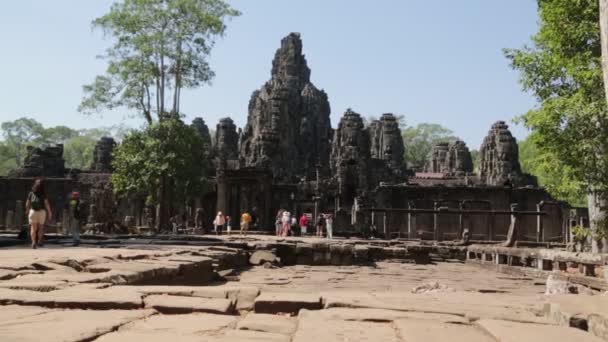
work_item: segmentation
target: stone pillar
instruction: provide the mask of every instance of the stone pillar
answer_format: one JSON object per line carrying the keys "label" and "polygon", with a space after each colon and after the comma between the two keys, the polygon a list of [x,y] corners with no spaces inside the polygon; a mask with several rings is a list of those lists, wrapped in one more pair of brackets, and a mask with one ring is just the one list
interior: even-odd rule
{"label": "stone pillar", "polygon": [[[438,222],[438,215],[439,214],[435,213],[433,215],[433,225],[434,239],[435,241],[439,241],[439,237]],[[435,211],[438,210],[437,203],[435,201],[433,207]]]}
{"label": "stone pillar", "polygon": [[217,170],[217,201],[216,210],[220,211],[224,214],[226,214],[229,195],[228,190],[229,192],[229,187],[226,178],[225,170],[226,166],[226,162],[224,159],[220,159],[219,164],[220,164]]}
{"label": "stone pillar", "polygon": [[16,201],[15,214],[15,225],[18,230],[19,230],[23,229],[24,215],[24,208],[23,203],[20,199]]}
{"label": "stone pillar", "polygon": [[[542,223],[542,219],[541,215],[537,215],[536,219],[537,219],[536,243],[537,242],[545,241],[544,240]],[[543,202],[541,202],[536,205],[537,212],[540,213],[542,210]]]}
{"label": "stone pillar", "polygon": [[129,231],[136,226],[135,216],[125,216],[124,220],[124,224],[129,230]]}
{"label": "stone pillar", "polygon": [[89,215],[87,219],[87,222],[91,224],[96,223],[97,221],[97,209],[95,204],[91,204],[89,207]]}
{"label": "stone pillar", "polygon": [[68,209],[64,209],[62,212],[62,218],[61,222],[62,228],[63,233],[66,234],[70,233],[69,211]]}
{"label": "stone pillar", "polygon": [[7,230],[12,229],[14,229],[14,211],[10,210],[7,211],[7,212],[5,224]]}

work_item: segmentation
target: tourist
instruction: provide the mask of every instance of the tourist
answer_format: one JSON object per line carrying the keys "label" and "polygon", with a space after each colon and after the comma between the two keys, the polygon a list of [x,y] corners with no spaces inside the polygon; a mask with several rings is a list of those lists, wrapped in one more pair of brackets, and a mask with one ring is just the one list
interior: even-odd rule
{"label": "tourist", "polygon": [[333,218],[332,214],[327,214],[326,217],[326,221],[325,219],[326,226],[327,238],[329,239],[333,239]]}
{"label": "tourist", "polygon": [[290,215],[291,214],[287,211],[284,211],[282,215],[282,220],[281,218],[282,226],[281,236],[286,237],[288,234],[290,227],[291,220]]}
{"label": "tourist", "polygon": [[221,231],[225,223],[226,223],[225,218],[221,211],[218,211],[218,212],[213,222],[216,235],[220,235],[221,233]]}
{"label": "tourist", "polygon": [[231,233],[232,225],[232,220],[231,216],[226,216],[226,221],[227,233],[230,237]]}
{"label": "tourist", "polygon": [[282,218],[284,210],[282,209],[280,209],[277,214],[275,221],[275,224],[276,236],[280,236],[281,235],[282,227]]}
{"label": "tourist", "polygon": [[41,178],[35,180],[34,184],[31,191],[28,195],[26,202],[26,211],[28,214],[28,218],[31,228],[31,234],[32,248],[36,249],[39,246],[43,246],[44,225],[47,220],[51,222],[52,212],[44,187],[44,182]]}
{"label": "tourist", "polygon": [[317,218],[316,225],[316,236],[318,237],[322,237],[323,235],[323,227],[325,224],[325,219],[323,214],[319,214]]}
{"label": "tourist", "polygon": [[[78,246],[80,242],[80,231],[82,216],[82,203],[80,199],[80,192],[75,191],[70,194],[71,199],[67,202],[66,208],[69,214],[69,228],[73,238],[74,246]],[[67,227],[63,228],[66,229]]]}
{"label": "tourist", "polygon": [[245,237],[249,228],[249,225],[252,220],[252,218],[250,214],[246,212],[244,213],[243,213],[241,217],[240,230],[240,235]]}
{"label": "tourist", "polygon": [[299,220],[300,230],[300,235],[302,236],[306,235],[307,231],[308,222],[308,218],[305,213],[303,213]]}
{"label": "tourist", "polygon": [[292,236],[295,236],[297,231],[298,221],[296,217],[296,216],[295,212],[291,217],[290,228],[290,232]]}

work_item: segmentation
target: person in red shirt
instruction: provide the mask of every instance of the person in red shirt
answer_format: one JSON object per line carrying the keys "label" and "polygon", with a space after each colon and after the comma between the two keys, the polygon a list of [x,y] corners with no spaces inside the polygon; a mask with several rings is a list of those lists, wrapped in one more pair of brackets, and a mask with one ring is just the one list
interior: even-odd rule
{"label": "person in red shirt", "polygon": [[303,236],[307,233],[308,219],[305,213],[303,213],[299,220],[299,224],[301,232],[302,237]]}

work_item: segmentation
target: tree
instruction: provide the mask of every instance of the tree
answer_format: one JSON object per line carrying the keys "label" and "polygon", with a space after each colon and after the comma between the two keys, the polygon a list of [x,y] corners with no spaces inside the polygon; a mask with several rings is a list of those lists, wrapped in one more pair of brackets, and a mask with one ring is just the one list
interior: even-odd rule
{"label": "tree", "polygon": [[[210,187],[211,181],[206,177],[209,173],[210,165],[206,155],[205,144],[195,128],[187,125],[178,119],[169,119],[152,125],[141,131],[132,131],[115,150],[113,163],[114,169],[111,179],[115,191],[120,195],[132,198],[140,198],[145,197],[147,205],[158,205],[163,201],[167,200],[172,203],[182,205],[195,196],[206,192]],[[159,188],[163,182],[168,182],[164,188],[171,193],[163,194],[154,190]]]}
{"label": "tree", "polygon": [[85,95],[78,109],[85,113],[120,107],[134,109],[143,116],[149,125],[153,123],[154,113],[160,121],[165,117],[179,117],[181,90],[185,88],[194,88],[210,81],[214,75],[207,62],[207,58],[215,42],[216,37],[224,35],[226,27],[224,21],[240,14],[222,0],[126,0],[113,4],[108,14],[94,20],[92,24],[94,28],[102,29],[104,33],[113,37],[115,41],[103,57],[108,61],[108,66],[104,75],[97,76],[92,84],[83,87]]}
{"label": "tree", "polygon": [[608,121],[606,99],[602,75],[601,43],[599,24],[599,5],[597,0],[539,0],[539,30],[532,38],[532,44],[519,49],[505,49],[505,56],[511,60],[512,67],[520,72],[523,89],[534,94],[540,105],[521,116],[521,120],[534,134],[534,143],[544,155],[553,157],[556,161],[553,167],[567,167],[568,173],[574,179],[588,186],[591,230],[598,232],[599,224],[605,221],[605,200],[608,193],[608,156],[607,152],[608,136]]}
{"label": "tree", "polygon": [[3,136],[5,140],[6,148],[14,153],[15,163],[17,165],[21,165],[24,157],[26,146],[33,141],[40,138],[42,136],[44,129],[40,123],[33,119],[24,117],[10,122],[3,122],[0,126],[2,128]]}
{"label": "tree", "polygon": [[586,206],[586,193],[585,184],[575,178],[571,168],[567,165],[563,165],[556,156],[540,149],[535,145],[534,140],[535,134],[533,133],[525,139],[519,142],[519,155],[521,167],[523,172],[531,174],[537,178],[540,186],[544,187],[552,196],[559,200],[565,201],[573,206],[582,207]]}
{"label": "tree", "polygon": [[438,124],[425,123],[421,123],[414,127],[408,127],[402,130],[402,135],[405,148],[405,159],[410,167],[420,169],[424,167],[430,156],[432,148],[436,143],[443,142],[449,142],[459,139],[454,136],[452,131]]}

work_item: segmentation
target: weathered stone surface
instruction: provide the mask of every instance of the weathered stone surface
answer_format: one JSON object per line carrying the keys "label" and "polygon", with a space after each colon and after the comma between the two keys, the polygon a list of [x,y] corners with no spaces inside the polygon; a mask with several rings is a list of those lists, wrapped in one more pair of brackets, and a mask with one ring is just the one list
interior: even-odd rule
{"label": "weathered stone surface", "polygon": [[365,191],[370,189],[372,185],[370,179],[371,153],[369,132],[364,129],[363,121],[360,114],[348,109],[342,117],[334,134],[332,142],[331,159],[331,172],[337,184],[341,205],[347,206],[352,205],[355,197]]}
{"label": "weathered stone surface", "polygon": [[248,119],[241,138],[240,155],[245,167],[260,167],[272,170],[275,180],[298,180],[302,177],[314,177],[315,167],[318,163],[324,168],[328,165],[331,135],[330,108],[326,93],[316,88],[310,81],[310,71],[302,51],[302,42],[298,33],[292,33],[281,41],[281,47],[277,50],[273,63],[271,79],[259,90],[253,92],[249,105]]}
{"label": "weathered stone surface", "polygon": [[523,174],[520,167],[518,146],[516,140],[508,129],[508,125],[503,121],[499,121],[493,124],[482,144],[480,150],[480,178],[484,184],[501,186],[505,185],[522,186],[530,184],[535,184],[535,180],[531,176]]}
{"label": "weathered stone surface", "polygon": [[324,317],[319,317],[316,312],[302,310],[299,316],[299,322],[297,330],[292,341],[297,342],[322,341],[379,341],[394,342],[399,341],[395,329],[393,329],[390,322],[374,322],[348,321],[337,319],[328,320]]}
{"label": "weathered stone surface", "polygon": [[579,341],[583,342],[590,341],[602,341],[601,339],[581,330],[559,326],[553,326],[537,324],[522,323],[500,320],[481,319],[475,323],[487,332],[497,340],[508,342],[512,341],[517,342],[560,341]]}
{"label": "weathered stone surface", "polygon": [[397,119],[392,113],[384,113],[379,120],[372,121],[369,126],[371,144],[371,158],[379,159],[385,161],[388,168],[395,181],[404,180],[406,172],[406,166],[404,158],[404,147],[403,140]]}
{"label": "weathered stone surface", "polygon": [[216,128],[215,145],[214,143],[215,154],[221,158],[230,160],[234,160],[238,159],[238,154],[239,134],[237,133],[237,129],[232,119],[227,117],[228,118],[221,118]]}
{"label": "weathered stone surface", "polygon": [[[147,317],[155,312],[148,310],[114,310],[102,311],[80,310],[54,310],[30,316],[10,319],[0,321],[0,336],[3,341],[17,341],[30,342],[47,341],[51,342],[76,341],[90,341],[97,337],[110,332],[127,323]],[[14,308],[14,306],[0,306],[0,311]]]}
{"label": "weathered stone surface", "polygon": [[400,336],[404,337],[405,341],[446,341],[481,342],[492,342],[496,340],[474,326],[466,324],[458,324],[439,322],[428,320],[401,319],[394,322]]}
{"label": "weathered stone surface", "polygon": [[95,289],[75,287],[47,292],[42,292],[23,290],[0,289],[0,303],[5,305],[9,304],[32,305],[55,308],[72,308],[101,310],[124,309],[138,309],[143,307],[141,296],[135,291],[120,290],[111,288],[103,289]]}
{"label": "weathered stone surface", "polygon": [[212,145],[210,132],[208,127],[203,118],[199,117],[197,117],[193,119],[192,123],[192,127],[194,127],[199,134],[202,140],[205,147],[207,153],[210,154]]}
{"label": "weathered stone surface", "polygon": [[441,142],[433,146],[429,163],[427,166],[427,172],[442,173],[457,176],[464,176],[465,174],[473,172],[473,165],[471,155],[469,149],[463,141],[458,140],[451,142]]}
{"label": "weathered stone surface", "polygon": [[290,342],[291,340],[290,336],[280,334],[261,332],[257,331],[239,330],[226,330],[224,334],[220,336],[214,336],[213,339],[209,339],[208,341],[213,342],[277,342]]}
{"label": "weathered stone surface", "polygon": [[289,335],[295,332],[297,323],[296,319],[288,317],[275,315],[251,313],[237,323],[237,329],[245,330],[249,330],[272,333],[287,335]]}
{"label": "weathered stone surface", "polygon": [[277,262],[278,261],[277,257],[273,252],[265,250],[256,250],[250,257],[248,262],[252,265],[262,265],[266,262],[268,262],[272,264]]}
{"label": "weathered stone surface", "polygon": [[270,314],[283,313],[297,314],[301,309],[316,310],[320,310],[322,307],[321,297],[319,295],[303,293],[277,292],[276,293],[262,292],[262,294],[256,298],[254,305],[254,309],[256,313],[266,313]]}
{"label": "weathered stone surface", "polygon": [[205,313],[196,313],[184,315],[155,315],[142,320],[139,320],[122,327],[118,331],[107,334],[96,341],[105,342],[113,342],[122,341],[126,342],[137,341],[163,342],[170,341],[195,341],[208,340],[204,338],[206,333],[212,333],[232,325],[236,321],[236,317],[232,316],[207,314]]}
{"label": "weathered stone surface", "polygon": [[116,143],[114,139],[110,137],[102,137],[96,144],[93,153],[93,161],[90,169],[93,171],[103,173],[110,173],[113,171],[112,164],[113,157],[112,156],[113,151],[116,146]]}
{"label": "weathered stone surface", "polygon": [[589,332],[603,339],[608,339],[608,296],[558,295],[547,297],[547,303],[545,306],[545,315],[561,325],[566,326],[582,328],[587,328]]}
{"label": "weathered stone surface", "polygon": [[144,298],[145,306],[149,308],[153,308],[165,314],[180,314],[196,312],[201,312],[217,314],[232,314],[234,306],[233,302],[227,299],[206,298],[196,297],[177,296],[167,295],[152,295]]}
{"label": "weathered stone surface", "polygon": [[63,158],[63,144],[59,144],[54,146],[50,146],[43,149],[37,147],[27,146],[27,153],[22,166],[11,173],[10,176],[17,177],[64,177],[66,172],[65,165],[65,161]]}

